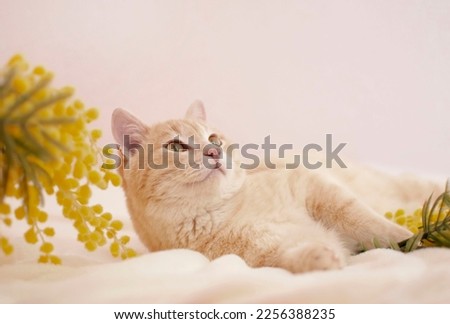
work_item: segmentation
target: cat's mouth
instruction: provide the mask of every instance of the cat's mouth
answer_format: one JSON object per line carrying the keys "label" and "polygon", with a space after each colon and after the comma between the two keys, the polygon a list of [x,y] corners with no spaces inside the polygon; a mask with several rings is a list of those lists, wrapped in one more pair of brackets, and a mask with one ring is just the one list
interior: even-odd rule
{"label": "cat's mouth", "polygon": [[226,176],[227,173],[224,166],[218,163],[214,166],[202,169],[199,173],[200,177],[196,180],[189,182],[189,184],[200,183],[219,177]]}
{"label": "cat's mouth", "polygon": [[218,162],[216,164],[212,170],[218,170],[223,174],[225,175],[226,173],[224,165]]}

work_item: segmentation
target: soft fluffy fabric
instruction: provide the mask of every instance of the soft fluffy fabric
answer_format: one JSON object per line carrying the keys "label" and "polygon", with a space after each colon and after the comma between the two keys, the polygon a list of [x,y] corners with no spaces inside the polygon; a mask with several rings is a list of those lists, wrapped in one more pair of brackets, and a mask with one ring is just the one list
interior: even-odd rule
{"label": "soft fluffy fabric", "polygon": [[38,247],[28,245],[23,242],[21,233],[16,229],[8,234],[17,251],[10,257],[0,256],[0,302],[7,303],[450,303],[450,249],[430,248],[406,254],[384,249],[374,250],[352,257],[348,266],[340,270],[293,275],[284,270],[275,268],[250,268],[236,255],[226,255],[211,262],[199,253],[187,250],[176,250],[153,253],[148,253],[138,240],[131,226],[125,209],[121,189],[107,191],[98,199],[125,222],[124,232],[132,237],[132,244],[141,255],[136,258],[124,261],[113,259],[106,248],[92,253],[85,251],[81,245],[75,241],[76,234],[69,221],[61,217],[56,206],[48,206],[53,212],[50,221],[57,231],[54,241],[58,255],[62,257],[64,265],[58,266],[37,264]]}

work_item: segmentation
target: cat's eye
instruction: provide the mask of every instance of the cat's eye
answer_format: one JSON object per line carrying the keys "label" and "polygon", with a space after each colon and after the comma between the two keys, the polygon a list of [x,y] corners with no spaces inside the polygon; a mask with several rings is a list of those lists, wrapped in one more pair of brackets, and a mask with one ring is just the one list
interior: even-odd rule
{"label": "cat's eye", "polygon": [[216,134],[211,134],[213,135],[210,135],[208,139],[210,143],[211,143],[217,146],[221,146],[222,145],[222,141],[220,139]]}
{"label": "cat's eye", "polygon": [[165,144],[164,147],[169,150],[176,152],[182,152],[190,149],[190,146],[178,140],[172,140]]}

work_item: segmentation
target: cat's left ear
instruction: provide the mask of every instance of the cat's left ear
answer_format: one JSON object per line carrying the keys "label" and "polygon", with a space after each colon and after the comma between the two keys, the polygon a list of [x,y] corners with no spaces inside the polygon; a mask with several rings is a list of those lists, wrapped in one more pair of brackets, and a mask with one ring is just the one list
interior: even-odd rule
{"label": "cat's left ear", "polygon": [[[134,145],[139,144],[143,145],[144,135],[146,130],[146,126],[136,117],[127,111],[123,109],[118,108],[113,111],[111,122],[111,128],[114,138],[119,145],[123,148],[130,149]],[[129,138],[126,141],[126,136]]]}
{"label": "cat's left ear", "polygon": [[206,114],[205,109],[203,104],[200,100],[196,100],[191,104],[186,113],[185,116],[186,119],[199,119],[203,121],[207,120],[206,119]]}

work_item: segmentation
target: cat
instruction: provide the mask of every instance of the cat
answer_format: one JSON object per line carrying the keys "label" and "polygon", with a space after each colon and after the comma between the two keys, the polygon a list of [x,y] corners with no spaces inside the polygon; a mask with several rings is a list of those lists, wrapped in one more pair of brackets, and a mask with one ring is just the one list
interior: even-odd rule
{"label": "cat", "polygon": [[[228,154],[231,141],[221,132],[207,124],[205,109],[201,101],[196,101],[188,109],[184,118],[148,126],[123,109],[116,109],[112,116],[112,132],[121,149],[123,162],[119,168],[129,212],[137,234],[150,251],[184,248],[199,251],[210,259],[229,254],[237,254],[251,267],[280,267],[296,274],[309,271],[338,269],[347,264],[348,257],[362,247],[371,248],[375,238],[386,247],[390,241],[400,242],[413,234],[406,229],[386,219],[373,209],[381,194],[403,196],[395,202],[405,203],[413,201],[418,207],[435,187],[431,184],[385,176],[373,170],[362,169],[352,173],[351,169],[315,171],[302,167],[288,170],[280,165],[275,170],[261,166],[251,171],[240,167],[241,158],[238,151]],[[384,189],[373,190],[369,182],[363,179],[371,179]],[[164,155],[168,166],[164,168],[152,168],[147,164],[161,165],[164,161]],[[405,187],[413,191],[414,187],[423,188],[416,193],[407,194]],[[370,193],[363,198],[357,195],[362,188]],[[192,135],[198,148],[188,143]],[[189,165],[189,158],[198,164],[199,168]],[[187,168],[178,167],[182,162]],[[404,205],[390,206],[395,209]]]}

